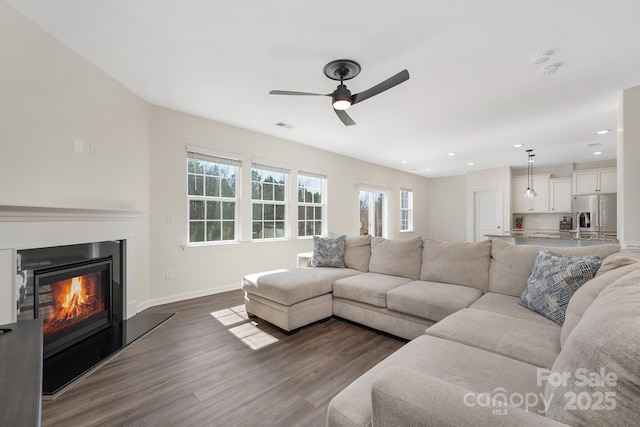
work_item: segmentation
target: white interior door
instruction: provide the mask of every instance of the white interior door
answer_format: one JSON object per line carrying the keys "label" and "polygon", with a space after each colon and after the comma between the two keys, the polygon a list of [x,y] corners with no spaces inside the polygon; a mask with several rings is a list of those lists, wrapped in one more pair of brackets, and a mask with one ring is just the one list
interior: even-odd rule
{"label": "white interior door", "polygon": [[481,241],[487,239],[486,234],[495,234],[503,232],[503,192],[500,188],[496,190],[478,190],[474,192],[474,241]]}

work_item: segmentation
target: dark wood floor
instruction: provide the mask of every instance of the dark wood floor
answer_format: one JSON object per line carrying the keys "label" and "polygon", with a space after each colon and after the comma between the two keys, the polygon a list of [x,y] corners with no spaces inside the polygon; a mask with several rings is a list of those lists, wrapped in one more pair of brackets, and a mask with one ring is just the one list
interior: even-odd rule
{"label": "dark wood floor", "polygon": [[298,333],[288,336],[261,319],[247,319],[240,290],[151,308],[148,312],[177,312],[175,316],[131,345],[91,374],[70,387],[67,391],[53,400],[43,402],[43,426],[287,426],[325,426],[327,405],[333,396],[364,372],[403,345],[404,341],[335,318],[303,328]]}

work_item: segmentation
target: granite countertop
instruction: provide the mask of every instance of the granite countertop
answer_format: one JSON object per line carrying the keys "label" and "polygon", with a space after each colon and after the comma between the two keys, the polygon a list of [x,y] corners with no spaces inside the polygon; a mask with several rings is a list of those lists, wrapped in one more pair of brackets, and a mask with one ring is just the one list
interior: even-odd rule
{"label": "granite countertop", "polygon": [[583,234],[580,238],[576,237],[576,232],[568,230],[512,230],[511,232],[491,234],[485,235],[488,237],[503,237],[520,238],[545,239],[568,240],[579,240],[602,241],[604,242],[619,243],[615,235],[589,235]]}

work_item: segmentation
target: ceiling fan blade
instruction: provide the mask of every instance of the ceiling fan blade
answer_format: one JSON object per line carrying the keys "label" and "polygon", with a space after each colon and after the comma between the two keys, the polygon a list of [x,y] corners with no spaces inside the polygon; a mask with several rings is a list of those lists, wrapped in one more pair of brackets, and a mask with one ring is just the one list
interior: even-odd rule
{"label": "ceiling fan blade", "polygon": [[311,96],[332,96],[332,94],[324,94],[310,93],[304,92],[288,91],[276,90],[272,90],[268,93],[274,95],[290,95]]}
{"label": "ceiling fan blade", "polygon": [[338,116],[345,126],[351,126],[356,124],[346,112],[347,111],[342,110],[338,110],[334,109],[335,112],[337,116]]}
{"label": "ceiling fan blade", "polygon": [[359,93],[352,96],[352,104],[355,104],[385,91],[409,79],[409,72],[405,69],[395,75],[380,83],[364,91]]}

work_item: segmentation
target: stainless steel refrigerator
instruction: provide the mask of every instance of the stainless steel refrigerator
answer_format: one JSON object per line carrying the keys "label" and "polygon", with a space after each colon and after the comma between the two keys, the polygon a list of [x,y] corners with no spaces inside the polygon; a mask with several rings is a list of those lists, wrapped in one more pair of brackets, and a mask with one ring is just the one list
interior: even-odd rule
{"label": "stainless steel refrigerator", "polygon": [[591,234],[598,234],[615,235],[617,232],[617,194],[595,194],[593,195],[581,195],[573,196],[572,205],[572,209],[574,217],[574,224],[580,229],[580,233]]}

